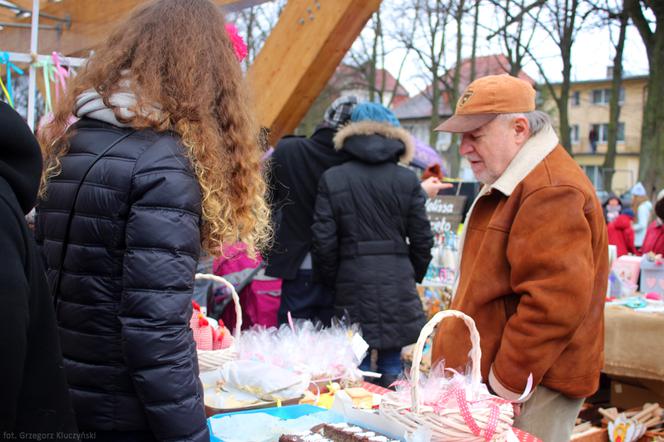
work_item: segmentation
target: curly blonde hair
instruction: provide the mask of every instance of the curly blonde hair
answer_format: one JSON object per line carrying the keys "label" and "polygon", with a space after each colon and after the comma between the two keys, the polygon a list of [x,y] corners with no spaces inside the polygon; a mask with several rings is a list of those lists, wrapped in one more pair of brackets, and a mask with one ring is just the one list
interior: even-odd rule
{"label": "curly blonde hair", "polygon": [[[269,210],[265,199],[266,186],[262,171],[257,127],[252,115],[240,65],[225,29],[225,21],[220,9],[208,0],[156,0],[137,10],[96,48],[85,67],[71,81],[66,94],[56,106],[53,120],[39,131],[45,165],[40,195],[45,196],[49,179],[60,173],[60,158],[67,153],[69,146],[68,120],[75,110],[76,99],[84,90],[95,89],[118,120],[136,129],[151,128],[157,131],[172,131],[178,134],[196,173],[202,192],[202,217],[201,238],[203,249],[216,256],[220,253],[221,244],[243,241],[251,251],[264,248],[270,239]],[[129,109],[136,115],[129,119],[121,117],[118,109],[111,106],[109,100],[114,93],[128,89],[136,96],[136,105]],[[156,107],[161,111],[158,118],[150,110]]]}

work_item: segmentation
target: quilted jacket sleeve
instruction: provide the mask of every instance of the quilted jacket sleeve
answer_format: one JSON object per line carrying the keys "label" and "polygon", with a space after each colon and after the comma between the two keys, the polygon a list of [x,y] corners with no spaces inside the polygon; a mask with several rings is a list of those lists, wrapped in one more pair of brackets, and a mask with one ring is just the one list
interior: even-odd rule
{"label": "quilted jacket sleeve", "polygon": [[197,181],[173,138],[163,137],[138,159],[133,173],[129,215],[125,233],[126,251],[123,262],[123,289],[119,315],[122,325],[122,343],[124,355],[136,391],[143,404],[151,430],[160,441],[209,441],[205,417],[201,386],[197,376],[198,372],[192,333],[189,324],[195,270],[200,251],[199,225],[201,210],[201,194]]}
{"label": "quilted jacket sleeve", "polygon": [[339,251],[337,228],[337,223],[330,198],[330,194],[326,178],[326,174],[320,179],[314,214],[314,222],[312,226],[313,239],[312,248],[312,254],[314,271],[316,280],[322,282],[325,286],[334,287],[338,271]]}
{"label": "quilted jacket sleeve", "polygon": [[430,252],[433,245],[433,236],[430,223],[427,217],[425,208],[426,196],[418,182],[412,193],[407,221],[407,233],[410,241],[409,248],[409,256],[415,272],[415,280],[420,283],[425,275],[432,257]]}

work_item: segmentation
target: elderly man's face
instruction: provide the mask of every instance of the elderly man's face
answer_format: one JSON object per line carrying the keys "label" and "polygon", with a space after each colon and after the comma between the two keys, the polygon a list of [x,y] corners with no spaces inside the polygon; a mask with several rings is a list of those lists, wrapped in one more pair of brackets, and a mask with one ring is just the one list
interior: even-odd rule
{"label": "elderly man's face", "polygon": [[527,139],[528,129],[527,119],[521,117],[513,119],[506,119],[499,117],[473,131],[464,133],[460,145],[460,152],[469,162],[476,178],[483,184],[492,184],[501,176]]}

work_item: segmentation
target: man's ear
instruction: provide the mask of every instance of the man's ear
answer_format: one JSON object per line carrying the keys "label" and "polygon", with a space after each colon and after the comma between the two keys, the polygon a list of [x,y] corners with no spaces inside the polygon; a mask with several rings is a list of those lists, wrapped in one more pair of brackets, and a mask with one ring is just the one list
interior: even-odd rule
{"label": "man's ear", "polygon": [[515,135],[515,141],[520,144],[524,144],[528,139],[530,135],[530,131],[529,124],[527,118],[521,116],[514,119],[512,125],[512,129]]}

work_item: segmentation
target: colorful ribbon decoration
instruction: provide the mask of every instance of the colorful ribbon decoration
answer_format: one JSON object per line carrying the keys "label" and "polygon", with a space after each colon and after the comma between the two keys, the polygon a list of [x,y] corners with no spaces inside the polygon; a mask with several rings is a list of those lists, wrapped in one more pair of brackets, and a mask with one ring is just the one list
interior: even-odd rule
{"label": "colorful ribbon decoration", "polygon": [[70,76],[70,72],[60,65],[61,58],[56,52],[52,52],[52,57],[54,68],[53,72],[55,77],[55,88],[56,102],[59,101],[60,95],[60,88],[62,88],[62,92],[64,93],[66,89],[66,79]]}
{"label": "colorful ribbon decoration", "polygon": [[10,61],[9,53],[3,51],[2,56],[2,61],[6,67],[6,87],[0,79],[0,84],[2,84],[2,89],[6,96],[9,104],[13,108],[14,106],[12,80],[11,72],[13,71],[19,75],[24,75],[24,71]]}
{"label": "colorful ribbon decoration", "polygon": [[[433,402],[425,402],[424,405],[431,406],[434,412],[439,414],[450,406],[448,404],[453,398],[466,425],[475,436],[484,438],[487,442],[491,441],[494,436],[497,429],[501,406],[507,404],[513,404],[509,400],[494,396],[485,397],[468,400],[466,397],[466,390],[468,386],[461,380],[461,375],[453,369],[445,369],[456,375],[449,386],[443,394]],[[485,402],[490,410],[489,418],[486,427],[483,429],[478,425],[471,412],[471,405]],[[524,400],[531,393],[533,385],[533,377],[530,373],[524,391],[518,401]],[[402,387],[409,387],[409,383],[404,381],[398,381],[391,385],[398,385]]]}
{"label": "colorful ribbon decoration", "polygon": [[50,83],[51,81],[55,82],[54,67],[50,60],[46,59],[45,60],[37,65],[37,66],[42,68],[43,72],[44,87],[45,93],[45,108],[44,113],[47,114],[52,113],[52,104],[50,88]]}
{"label": "colorful ribbon decoration", "polygon": [[13,102],[12,102],[10,94],[5,86],[5,85],[1,78],[0,79],[0,87],[7,98],[9,105],[13,107]]}
{"label": "colorful ribbon decoration", "polygon": [[53,52],[50,59],[46,58],[42,61],[34,64],[35,68],[42,69],[43,75],[45,98],[44,113],[47,114],[52,113],[53,107],[50,84],[54,82],[55,88],[55,95],[56,101],[59,100],[61,91],[64,93],[66,89],[66,80],[71,76],[71,72],[63,66],[61,62],[63,60],[57,52]]}

